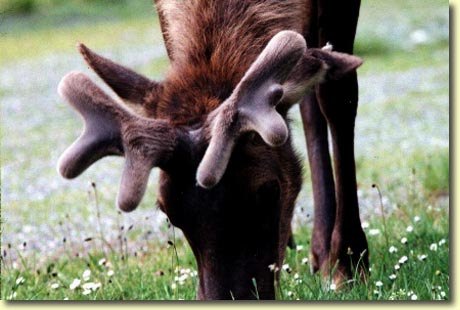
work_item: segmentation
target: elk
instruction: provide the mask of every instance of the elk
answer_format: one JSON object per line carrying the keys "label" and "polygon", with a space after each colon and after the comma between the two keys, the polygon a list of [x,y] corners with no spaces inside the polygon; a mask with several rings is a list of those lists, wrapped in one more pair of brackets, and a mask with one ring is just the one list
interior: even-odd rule
{"label": "elk", "polygon": [[[182,230],[196,258],[199,277],[198,299],[275,299],[275,285],[280,273],[269,270],[269,265],[282,265],[290,235],[294,205],[302,182],[300,161],[292,146],[287,112],[294,104],[299,103],[306,136],[314,197],[315,216],[311,246],[312,268],[326,275],[332,274],[338,283],[353,276],[356,267],[364,275],[368,265],[367,241],[360,224],[353,144],[358,91],[356,69],[363,61],[352,54],[360,1],[294,0],[279,1],[265,0],[155,0],[167,52],[171,65],[163,81],[154,81],[95,53],[83,44],[79,44],[79,50],[86,62],[122,100],[115,100],[105,93],[83,73],[71,72],[60,81],[58,92],[84,118],[85,128],[82,134],[62,155],[58,164],[58,170],[64,178],[75,178],[96,161],[108,155],[124,156],[125,160],[117,200],[120,209],[129,212],[137,207],[145,193],[151,168],[160,167],[160,175],[157,202],[172,224]],[[328,127],[331,133],[333,149],[333,170],[328,145]],[[258,291],[255,295],[254,280]]]}

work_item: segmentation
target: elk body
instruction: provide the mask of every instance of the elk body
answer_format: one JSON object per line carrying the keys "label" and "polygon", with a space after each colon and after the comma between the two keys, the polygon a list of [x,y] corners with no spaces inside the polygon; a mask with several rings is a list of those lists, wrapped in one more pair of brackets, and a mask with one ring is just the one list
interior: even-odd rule
{"label": "elk body", "polygon": [[[174,225],[182,229],[196,257],[199,276],[198,299],[274,299],[275,293],[274,284],[279,275],[268,268],[271,264],[282,265],[290,233],[294,204],[301,187],[301,164],[292,147],[287,112],[296,103],[300,102],[312,174],[315,209],[315,218],[311,252],[313,268],[327,274],[333,269],[336,281],[352,276],[353,269],[360,262],[363,271],[367,265],[367,242],[360,225],[353,150],[353,131],[357,105],[357,87],[355,70],[361,63],[361,59],[351,56],[360,1],[292,0],[287,1],[185,0],[157,0],[156,5],[171,66],[162,82],[153,81],[98,55],[82,44],[78,47],[87,63],[115,92],[124,103],[112,99],[82,73],[71,72],[59,84],[59,93],[84,117],[85,129],[82,135],[59,159],[59,171],[65,178],[74,178],[99,159],[108,155],[122,155],[126,159],[117,200],[118,206],[125,211],[133,211],[143,198],[151,168],[158,166],[161,170],[157,204]],[[335,181],[329,155],[327,129],[329,125],[333,140]],[[335,50],[321,49],[329,41]]]}

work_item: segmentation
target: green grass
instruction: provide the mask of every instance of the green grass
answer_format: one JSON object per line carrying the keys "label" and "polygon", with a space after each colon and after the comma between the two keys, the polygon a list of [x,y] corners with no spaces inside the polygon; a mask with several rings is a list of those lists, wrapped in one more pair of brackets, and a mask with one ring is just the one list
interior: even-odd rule
{"label": "green grass", "polygon": [[[172,247],[169,243],[146,242],[136,251],[125,252],[125,245],[113,245],[114,249],[105,248],[105,254],[101,252],[100,240],[94,239],[88,242],[89,248],[77,257],[70,246],[73,240],[66,240],[59,255],[47,259],[40,263],[36,253],[24,246],[8,248],[2,262],[2,299],[29,300],[61,300],[67,298],[71,300],[163,300],[194,299],[196,291],[197,279],[195,272],[196,266],[191,251],[181,238],[174,241],[172,228],[170,228]],[[427,206],[422,197],[418,196],[409,201],[402,201],[396,210],[386,215],[386,226],[384,226],[381,215],[375,215],[365,225],[370,245],[371,273],[366,283],[356,281],[352,286],[338,290],[331,290],[327,279],[309,273],[309,264],[303,260],[308,257],[309,231],[303,228],[295,233],[299,249],[287,251],[286,263],[290,270],[281,269],[281,283],[278,289],[278,297],[287,300],[410,300],[415,294],[419,300],[449,299],[449,249],[448,210],[437,205]],[[86,294],[83,283],[100,283],[101,287]],[[8,253],[16,252],[21,258],[18,262],[10,262]],[[82,280],[79,287],[70,290],[70,285],[76,279]],[[91,276],[85,281],[82,276],[85,270],[91,270]],[[407,256],[407,262],[400,264],[400,258]],[[121,236],[133,238],[126,230]],[[390,254],[389,247],[394,247],[398,250]],[[407,243],[401,243],[401,238],[407,238]],[[395,265],[400,265],[399,271],[395,269]],[[105,259],[104,265],[100,259]],[[397,278],[391,279],[391,274]]]}
{"label": "green grass", "polygon": [[[107,0],[93,1],[72,0],[68,1],[42,1],[33,15],[22,15],[8,14],[8,10],[0,11],[0,49],[2,53],[0,60],[0,65],[20,60],[39,57],[55,53],[74,53],[77,42],[83,42],[94,48],[104,48],[119,44],[127,45],[137,43],[141,40],[155,44],[159,44],[162,39],[154,7],[152,1],[111,1]],[[133,42],[132,38],[137,38]]]}
{"label": "green grass", "polygon": [[[45,28],[30,32],[18,33],[8,33],[4,35],[0,41],[0,48],[2,51],[2,56],[0,60],[0,65],[14,61],[39,57],[47,55],[51,53],[75,53],[77,43],[82,42],[93,48],[104,48],[119,44],[128,45],[136,42],[130,41],[130,37],[138,38],[143,36],[146,41],[153,41],[152,44],[158,44],[162,39],[161,34],[157,32],[157,37],[152,39],[148,30],[158,26],[154,18],[140,18],[133,22],[131,20],[116,22],[104,22],[93,25],[85,25],[76,27],[55,29],[53,28]],[[45,38],[52,44],[43,44]]]}
{"label": "green grass", "polygon": [[[370,246],[371,273],[367,283],[360,282],[343,290],[330,290],[327,280],[309,273],[309,265],[301,262],[308,257],[311,224],[305,225],[295,231],[296,241],[303,249],[287,251],[286,261],[292,272],[282,271],[278,297],[284,300],[367,300],[411,299],[412,294],[419,300],[450,299],[449,272],[449,176],[450,172],[448,138],[449,108],[449,72],[448,9],[446,1],[385,1],[363,1],[355,50],[366,62],[359,70],[361,88],[361,103],[358,113],[356,137],[357,169],[363,219]],[[146,235],[153,225],[145,215],[155,201],[154,190],[150,190],[136,213],[141,219],[119,214],[113,208],[119,174],[101,175],[97,171],[121,171],[121,161],[103,160],[77,180],[55,189],[52,180],[58,179],[53,166],[48,168],[48,161],[78,134],[81,123],[65,105],[58,105],[54,111],[39,107],[59,100],[53,97],[55,85],[47,85],[45,89],[19,89],[6,83],[0,85],[0,100],[18,98],[13,104],[21,106],[6,116],[2,100],[2,238],[6,235],[17,242],[2,244],[1,299],[30,300],[92,299],[105,300],[160,300],[194,299],[197,285],[196,266],[191,250],[180,234],[165,223],[156,228],[167,240]],[[161,44],[162,37],[150,1],[125,1],[109,7],[100,0],[83,7],[78,0],[55,6],[51,0],[42,2],[31,15],[8,15],[0,19],[0,68],[20,68],[22,63],[28,64],[43,61],[46,74],[48,57],[61,55],[78,57],[75,48],[76,41],[84,42],[96,50],[115,51],[117,56],[130,47],[148,43],[154,45]],[[25,226],[34,227],[47,226],[50,231],[43,239],[57,244],[54,251],[37,251],[28,239],[22,239]],[[168,65],[167,57],[159,57],[135,69],[154,78],[161,77]],[[102,226],[83,226],[97,218],[94,202],[85,185],[90,180],[98,184],[100,210],[103,221]],[[90,282],[102,285],[85,296],[81,285],[72,291],[69,286],[76,279],[81,279],[85,270],[91,270]],[[11,195],[26,192],[30,189],[47,192],[35,200],[24,193],[14,200]],[[308,167],[305,171],[305,198],[311,199]],[[421,30],[428,38],[426,42],[413,43],[413,35]],[[404,255],[409,259],[395,272],[394,267]],[[3,168],[14,167],[13,174],[6,179]],[[111,246],[100,244],[100,229]],[[302,134],[298,119],[293,125],[297,134]],[[383,198],[381,203],[376,189],[371,184],[378,184]],[[385,227],[380,210],[380,203],[384,205]],[[396,83],[404,84],[399,91],[392,91]],[[396,253],[389,253],[390,246],[398,248]],[[116,236],[107,236],[114,226]],[[100,265],[102,257],[111,264]],[[396,80],[405,74],[409,77],[403,81]],[[382,96],[375,99],[374,92],[382,92]],[[407,238],[407,244],[401,244],[401,238]],[[388,277],[393,274],[397,277],[393,280]],[[183,281],[174,280],[182,275]],[[387,88],[378,86],[387,83]]]}

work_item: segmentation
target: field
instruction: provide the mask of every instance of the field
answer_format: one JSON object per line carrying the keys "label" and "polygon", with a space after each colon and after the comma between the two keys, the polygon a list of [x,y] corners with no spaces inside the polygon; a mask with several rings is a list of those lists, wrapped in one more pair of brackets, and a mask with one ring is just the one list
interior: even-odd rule
{"label": "field", "polygon": [[[168,64],[157,19],[150,0],[124,1],[109,7],[103,1],[87,2],[82,6],[76,0],[36,7],[29,15],[2,12],[0,16],[1,183],[1,300],[174,300],[195,298],[197,279],[194,258],[180,231],[169,225],[167,219],[155,206],[156,170],[152,173],[148,192],[141,205],[134,213],[122,214],[114,207],[122,161],[118,158],[104,159],[76,180],[66,181],[59,177],[55,168],[58,156],[80,133],[81,121],[57,95],[56,88],[61,77],[71,70],[83,71],[100,82],[86,67],[75,49],[76,42],[83,42],[100,53],[154,78],[160,79]],[[305,162],[303,189],[297,202],[294,224],[297,249],[287,251],[286,265],[282,269],[278,297],[284,300],[451,300],[449,195],[450,191],[449,128],[449,9],[446,0],[368,1],[362,3],[355,53],[366,61],[359,70],[360,100],[356,129],[356,149],[361,217],[370,245],[371,273],[367,283],[358,283],[345,290],[337,290],[317,275],[310,275],[308,257],[313,211],[308,166]],[[291,110],[297,150],[306,158],[306,150],[297,106]]]}

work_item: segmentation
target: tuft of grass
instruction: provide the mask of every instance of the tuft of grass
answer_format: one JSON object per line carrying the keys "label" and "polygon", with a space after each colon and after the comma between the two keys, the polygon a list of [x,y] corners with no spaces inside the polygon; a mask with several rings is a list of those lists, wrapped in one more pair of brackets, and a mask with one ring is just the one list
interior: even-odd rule
{"label": "tuft of grass", "polygon": [[367,220],[363,221],[363,226],[369,241],[369,250],[371,264],[367,281],[363,283],[358,276],[351,280],[349,285],[341,288],[335,287],[330,280],[309,273],[308,258],[308,247],[310,235],[305,227],[295,234],[300,247],[296,250],[288,250],[287,259],[290,269],[282,269],[281,280],[282,294],[285,299],[317,300],[449,300],[449,210],[441,203],[433,205],[427,205],[419,195],[410,201],[401,201],[397,209],[385,215],[385,223],[377,212]]}
{"label": "tuft of grass", "polygon": [[414,159],[417,163],[414,168],[419,172],[423,188],[429,193],[436,195],[441,194],[445,194],[449,192],[450,172],[449,154],[447,151],[441,152],[421,152],[416,154]]}
{"label": "tuft of grass", "polygon": [[0,12],[10,15],[25,14],[29,14],[36,10],[37,4],[35,0],[0,0]]}
{"label": "tuft of grass", "polygon": [[[196,268],[191,259],[182,261],[187,265],[178,265],[176,261],[172,264],[168,258],[172,256],[172,247],[166,244],[152,248],[145,248],[126,257],[119,253],[113,252],[106,255],[95,249],[85,255],[75,256],[67,253],[58,258],[49,259],[41,264],[35,264],[33,260],[25,260],[19,265],[9,263],[7,257],[2,262],[2,288],[1,295],[3,300],[165,300],[193,299],[195,295],[195,288],[197,284],[197,277]],[[11,249],[11,251],[26,251],[23,249]],[[190,253],[183,254],[181,250],[180,254],[182,258]],[[180,245],[179,249],[184,249],[184,245]]]}

